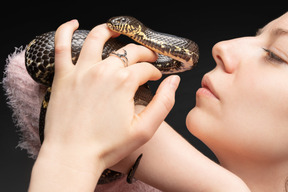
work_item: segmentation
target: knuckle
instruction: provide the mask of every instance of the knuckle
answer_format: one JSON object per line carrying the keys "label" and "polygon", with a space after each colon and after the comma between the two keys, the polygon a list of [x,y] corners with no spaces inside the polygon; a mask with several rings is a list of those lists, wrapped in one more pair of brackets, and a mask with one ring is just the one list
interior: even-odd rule
{"label": "knuckle", "polygon": [[143,143],[144,143],[151,139],[153,135],[154,131],[153,133],[150,129],[148,129],[145,127],[140,127],[142,128],[138,129],[138,131],[136,135],[136,137],[138,140],[139,141]]}
{"label": "knuckle", "polygon": [[117,82],[122,82],[120,83],[128,82],[129,82],[129,81],[131,74],[129,71],[125,70],[121,71],[120,71],[115,74],[115,78]]}
{"label": "knuckle", "polygon": [[134,89],[135,85],[135,79],[133,79],[134,74],[129,71],[125,70],[122,71],[117,71],[117,72],[113,74],[114,79],[114,83],[118,85],[117,86],[124,90],[129,91],[133,89]]}
{"label": "knuckle", "polygon": [[55,47],[54,51],[55,49],[55,54],[60,54],[65,53],[70,51],[72,49],[70,47],[64,44],[57,43],[56,42]]}
{"label": "knuckle", "polygon": [[117,86],[122,86],[127,84],[128,81],[129,83],[129,71],[124,71],[126,70],[121,71],[117,70],[112,67],[108,65],[102,64],[100,64],[93,67],[93,70],[91,75],[96,79],[97,79],[103,82],[110,83],[114,84],[117,88]]}
{"label": "knuckle", "polygon": [[126,45],[127,49],[132,49],[130,50],[139,49],[140,45],[138,45],[134,43],[130,43]]}
{"label": "knuckle", "polygon": [[55,49],[54,47],[55,53],[62,53],[67,51],[71,51],[71,43],[72,35],[74,31],[74,30],[79,26],[74,24],[76,23],[67,22],[58,27],[58,28],[55,33],[55,40],[54,38],[55,45]]}
{"label": "knuckle", "polygon": [[98,64],[100,65],[95,65],[93,68],[92,72],[92,76],[96,78],[102,78],[108,73],[106,72],[110,72],[106,69],[108,68],[104,65]]}
{"label": "knuckle", "polygon": [[166,111],[170,111],[172,108],[175,102],[175,100],[174,96],[170,94],[165,94],[167,95],[162,95],[160,101],[163,106],[163,107]]}
{"label": "knuckle", "polygon": [[128,44],[126,48],[128,48],[126,49],[132,52],[137,55],[138,59],[138,61],[142,60],[144,61],[153,62],[157,60],[158,56],[158,55],[153,52],[153,51],[148,48],[144,46],[132,43]]}
{"label": "knuckle", "polygon": [[96,40],[96,41],[100,39],[101,39],[102,36],[101,31],[99,31],[93,30],[95,31],[91,31],[89,34],[88,39]]}
{"label": "knuckle", "polygon": [[88,39],[98,40],[105,39],[103,38],[107,36],[107,30],[101,25],[99,26],[97,26],[93,28],[90,32],[88,36],[90,38]]}

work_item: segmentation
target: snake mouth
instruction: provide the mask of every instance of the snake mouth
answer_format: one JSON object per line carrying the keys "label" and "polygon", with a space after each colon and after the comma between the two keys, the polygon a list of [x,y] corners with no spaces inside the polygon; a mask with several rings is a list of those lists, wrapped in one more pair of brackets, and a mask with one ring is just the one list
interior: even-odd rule
{"label": "snake mouth", "polygon": [[120,33],[121,33],[121,27],[119,25],[115,25],[112,23],[108,21],[106,24],[109,29],[115,32]]}
{"label": "snake mouth", "polygon": [[117,32],[119,32],[119,30],[116,30],[115,25],[112,24],[112,18],[110,19],[106,22],[107,27],[111,30]]}
{"label": "snake mouth", "polygon": [[113,25],[112,24],[107,22],[107,25],[109,29],[113,30]]}

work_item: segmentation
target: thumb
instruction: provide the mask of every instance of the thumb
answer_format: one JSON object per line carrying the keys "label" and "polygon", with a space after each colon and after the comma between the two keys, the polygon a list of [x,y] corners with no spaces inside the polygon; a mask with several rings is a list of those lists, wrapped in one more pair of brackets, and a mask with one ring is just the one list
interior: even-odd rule
{"label": "thumb", "polygon": [[152,100],[144,110],[139,114],[139,118],[136,118],[137,122],[136,129],[138,131],[140,131],[141,137],[147,141],[151,138],[156,131],[157,129],[164,120],[168,114],[171,110],[175,102],[175,93],[177,89],[180,82],[180,77],[176,75],[172,75],[172,76],[167,77],[160,85],[155,95]]}

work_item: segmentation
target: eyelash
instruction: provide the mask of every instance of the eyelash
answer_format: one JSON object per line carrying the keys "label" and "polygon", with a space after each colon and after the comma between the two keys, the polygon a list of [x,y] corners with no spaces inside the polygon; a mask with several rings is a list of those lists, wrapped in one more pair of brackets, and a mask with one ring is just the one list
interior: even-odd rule
{"label": "eyelash", "polygon": [[281,64],[284,63],[286,63],[283,59],[270,50],[265,48],[262,49],[267,53],[267,60],[270,61]]}

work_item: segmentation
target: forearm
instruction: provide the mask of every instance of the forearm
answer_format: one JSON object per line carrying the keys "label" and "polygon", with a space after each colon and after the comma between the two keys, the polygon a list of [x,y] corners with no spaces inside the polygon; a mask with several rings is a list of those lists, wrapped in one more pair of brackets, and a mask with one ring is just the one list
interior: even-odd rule
{"label": "forearm", "polygon": [[143,157],[136,172],[135,177],[140,180],[163,191],[238,191],[247,191],[246,185],[236,176],[209,159],[202,154],[170,127],[167,123],[163,122],[153,137],[144,145],[128,157],[120,162],[115,168],[119,171],[126,173],[139,155],[139,154],[143,153]]}
{"label": "forearm", "polygon": [[192,146],[169,126],[167,123],[163,122],[153,137],[144,145],[128,157],[121,161],[119,164],[112,168],[125,173],[134,162],[139,154],[143,153],[143,156],[135,175],[136,178],[163,191],[187,191],[204,189],[199,185],[208,179],[203,176],[205,170],[207,167],[203,165],[212,163]]}

